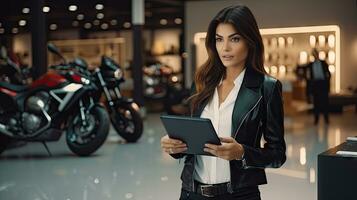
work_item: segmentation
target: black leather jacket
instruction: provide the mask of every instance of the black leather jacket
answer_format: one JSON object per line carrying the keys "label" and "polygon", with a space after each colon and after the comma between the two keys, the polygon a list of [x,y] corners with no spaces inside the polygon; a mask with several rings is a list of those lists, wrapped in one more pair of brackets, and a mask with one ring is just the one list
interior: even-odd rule
{"label": "black leather jacket", "polygon": [[[243,160],[230,160],[231,181],[229,185],[230,192],[238,191],[242,187],[261,185],[267,183],[265,171],[266,167],[278,168],[285,162],[286,158],[285,152],[286,148],[284,137],[284,118],[282,96],[282,85],[278,80],[266,75],[264,75],[250,68],[247,68],[243,81],[234,106],[232,117],[232,130],[231,135],[239,143],[243,145],[245,153]],[[177,158],[185,158],[185,165],[181,176],[182,184],[182,188],[188,191],[194,191],[194,181],[193,177],[195,166],[195,155],[173,154],[172,157]],[[207,103],[207,102],[194,111],[192,117],[199,117]],[[261,139],[262,135],[266,143],[261,148]]]}

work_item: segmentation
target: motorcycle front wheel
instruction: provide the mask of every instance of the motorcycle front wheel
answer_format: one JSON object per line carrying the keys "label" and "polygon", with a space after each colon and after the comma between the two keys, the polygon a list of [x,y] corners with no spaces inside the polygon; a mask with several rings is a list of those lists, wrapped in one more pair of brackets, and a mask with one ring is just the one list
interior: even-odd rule
{"label": "motorcycle front wheel", "polygon": [[121,105],[117,105],[115,111],[117,111],[110,114],[110,118],[113,126],[118,134],[128,142],[132,143],[137,141],[141,136],[143,131],[143,121],[138,110],[135,109],[133,104],[123,104]]}
{"label": "motorcycle front wheel", "polygon": [[90,111],[88,115],[86,115],[86,125],[83,125],[82,120],[79,113],[70,119],[68,123],[68,128],[66,136],[66,141],[68,146],[72,152],[80,156],[87,156],[93,153],[100,148],[105,141],[109,132],[109,119],[108,115],[106,111],[103,107],[99,106],[94,106]]}

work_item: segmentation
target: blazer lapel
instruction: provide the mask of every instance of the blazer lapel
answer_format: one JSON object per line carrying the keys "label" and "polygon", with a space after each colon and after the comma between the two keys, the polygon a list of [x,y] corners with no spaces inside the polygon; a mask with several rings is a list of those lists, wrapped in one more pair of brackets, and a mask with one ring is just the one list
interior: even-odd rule
{"label": "blazer lapel", "polygon": [[252,109],[262,96],[260,93],[259,88],[261,84],[264,77],[264,75],[258,73],[249,68],[246,71],[246,73],[242,83],[242,85],[237,96],[234,107],[232,117],[232,130],[231,135],[233,138],[238,130],[237,130],[244,119],[245,115]]}

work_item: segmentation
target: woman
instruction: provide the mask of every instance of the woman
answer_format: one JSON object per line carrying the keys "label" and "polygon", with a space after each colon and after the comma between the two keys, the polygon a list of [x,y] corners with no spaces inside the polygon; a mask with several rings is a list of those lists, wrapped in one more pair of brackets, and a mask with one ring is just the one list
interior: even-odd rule
{"label": "woman", "polygon": [[[196,72],[191,99],[191,116],[211,119],[213,125],[221,141],[221,145],[206,144],[204,150],[215,156],[188,155],[184,153],[187,147],[182,141],[171,139],[166,135],[161,140],[162,149],[175,158],[185,157],[185,165],[181,176],[182,184],[181,199],[246,199],[253,200],[260,199],[259,185],[267,183],[264,168],[269,167],[279,168],[286,160],[285,151],[286,147],[284,137],[282,96],[281,95],[282,87],[279,81],[267,75],[263,66],[264,49],[258,27],[254,17],[250,10],[245,6],[230,6],[220,11],[211,22],[208,29],[206,39],[206,47],[208,54],[208,60]],[[260,146],[262,135],[265,141],[264,147]]]}

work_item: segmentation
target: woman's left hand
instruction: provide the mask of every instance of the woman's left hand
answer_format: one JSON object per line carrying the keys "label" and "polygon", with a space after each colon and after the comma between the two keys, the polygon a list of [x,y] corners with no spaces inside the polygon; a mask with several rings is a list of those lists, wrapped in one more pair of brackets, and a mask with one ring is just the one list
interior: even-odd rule
{"label": "woman's left hand", "polygon": [[219,145],[209,144],[205,144],[205,146],[204,151],[223,159],[230,161],[230,160],[241,159],[243,154],[244,154],[244,150],[243,146],[236,141],[236,140],[231,137],[220,137],[221,143],[223,144]]}

